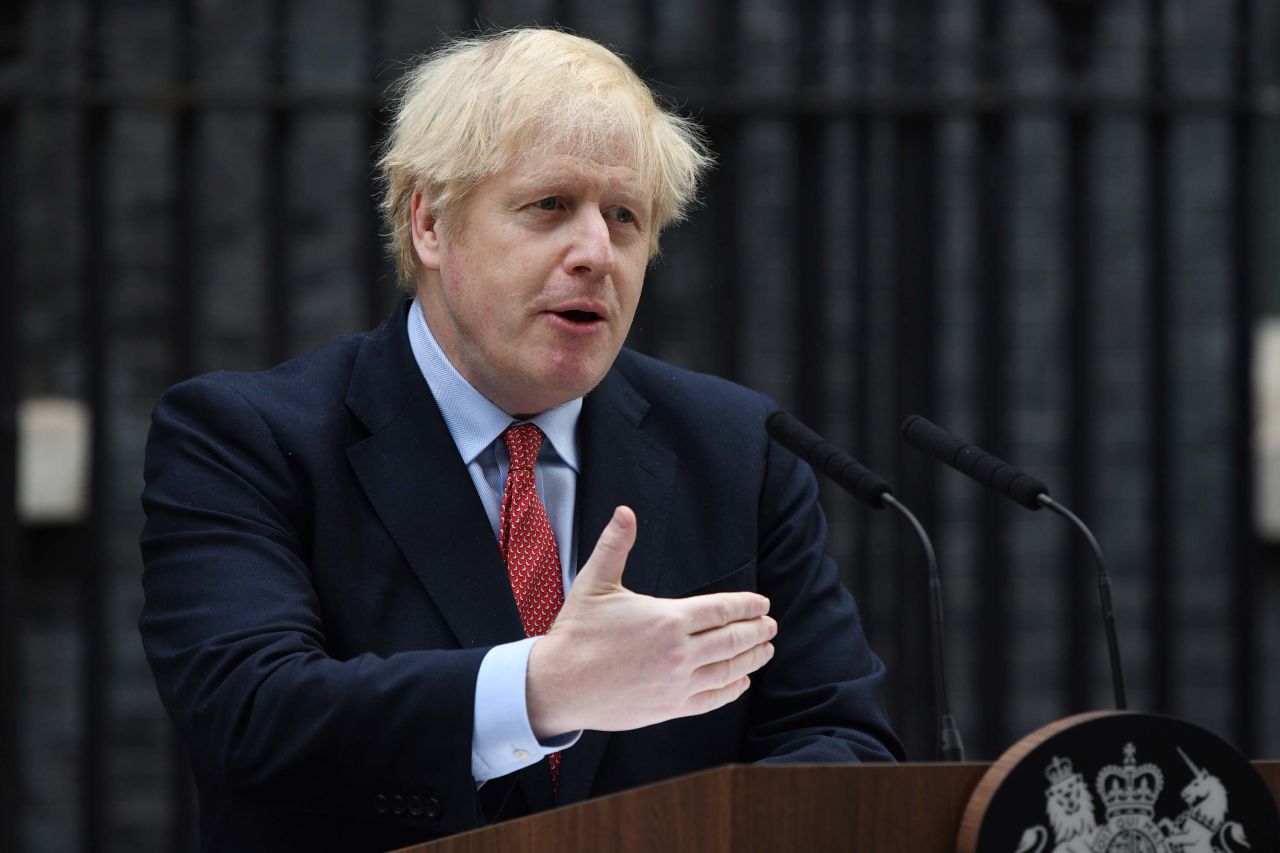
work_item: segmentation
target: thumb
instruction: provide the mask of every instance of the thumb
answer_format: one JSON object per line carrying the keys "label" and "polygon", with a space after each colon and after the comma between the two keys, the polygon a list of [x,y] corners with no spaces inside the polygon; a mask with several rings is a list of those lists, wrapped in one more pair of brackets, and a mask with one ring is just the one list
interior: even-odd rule
{"label": "thumb", "polygon": [[598,540],[594,550],[580,573],[574,587],[586,580],[587,591],[595,591],[607,586],[620,586],[627,559],[636,538],[637,522],[634,513],[629,507],[619,505]]}

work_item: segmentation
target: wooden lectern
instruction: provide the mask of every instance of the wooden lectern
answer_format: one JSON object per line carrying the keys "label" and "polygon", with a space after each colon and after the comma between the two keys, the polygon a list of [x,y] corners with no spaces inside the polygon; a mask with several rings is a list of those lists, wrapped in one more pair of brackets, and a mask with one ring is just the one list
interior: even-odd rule
{"label": "wooden lectern", "polygon": [[[767,853],[791,851],[866,851],[873,853],[952,853],[961,816],[971,792],[990,765],[983,763],[956,764],[732,766],[702,772],[405,849],[414,853],[536,853],[548,851],[608,851],[612,853]],[[1273,793],[1280,801],[1280,761],[1254,763]]]}

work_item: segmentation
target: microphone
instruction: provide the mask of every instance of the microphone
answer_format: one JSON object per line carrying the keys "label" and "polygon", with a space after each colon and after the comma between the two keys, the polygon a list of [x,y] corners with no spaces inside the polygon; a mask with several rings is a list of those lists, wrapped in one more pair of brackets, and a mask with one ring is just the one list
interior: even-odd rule
{"label": "microphone", "polygon": [[1041,507],[1039,496],[1048,494],[1048,489],[1041,481],[1019,470],[975,446],[967,443],[919,415],[911,415],[903,422],[902,433],[907,443],[936,459],[994,489],[1027,508],[1038,511]]}
{"label": "microphone", "polygon": [[1047,508],[1068,520],[1085,539],[1094,557],[1097,571],[1099,597],[1110,663],[1116,709],[1125,710],[1127,706],[1111,596],[1111,583],[1099,544],[1090,529],[1072,512],[1049,497],[1048,489],[1041,481],[947,431],[919,415],[911,415],[902,423],[902,436],[907,443],[935,459],[988,486],[1028,509],[1037,510]]}
{"label": "microphone", "polygon": [[789,413],[775,410],[766,420],[766,431],[777,441],[865,504],[878,510],[890,505],[903,516],[915,532],[925,552],[930,592],[930,624],[935,698],[939,711],[938,754],[941,761],[964,761],[962,738],[950,709],[945,680],[943,648],[943,618],[941,585],[934,548],[925,530],[914,514],[893,496],[890,484],[847,454],[837,448]]}
{"label": "microphone", "polygon": [[892,496],[892,488],[888,482],[830,443],[789,413],[777,410],[766,419],[766,430],[773,438],[858,499],[874,509],[882,509],[889,504],[885,499],[886,495]]}

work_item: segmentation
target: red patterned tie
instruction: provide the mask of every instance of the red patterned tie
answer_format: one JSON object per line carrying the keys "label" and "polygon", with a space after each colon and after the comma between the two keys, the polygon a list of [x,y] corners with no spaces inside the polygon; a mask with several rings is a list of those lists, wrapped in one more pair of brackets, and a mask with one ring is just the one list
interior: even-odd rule
{"label": "red patterned tie", "polygon": [[[525,634],[531,637],[545,634],[550,628],[564,601],[561,567],[554,533],[545,508],[536,490],[535,465],[544,435],[536,425],[527,423],[510,426],[502,435],[510,458],[510,465],[502,499],[499,530],[499,548],[508,568],[509,578]],[[558,790],[558,772],[561,754],[557,752],[548,756],[554,792]]]}

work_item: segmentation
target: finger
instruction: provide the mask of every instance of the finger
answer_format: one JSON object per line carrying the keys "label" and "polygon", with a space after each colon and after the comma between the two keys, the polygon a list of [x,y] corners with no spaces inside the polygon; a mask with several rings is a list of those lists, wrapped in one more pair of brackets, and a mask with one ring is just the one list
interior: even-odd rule
{"label": "finger", "polygon": [[762,616],[749,620],[742,620],[702,632],[691,637],[688,659],[693,668],[719,661],[729,660],[749,649],[770,641],[777,634],[777,624],[771,617]]}
{"label": "finger", "polygon": [[764,615],[768,612],[770,604],[768,599],[756,593],[748,592],[731,592],[710,594],[681,600],[689,633],[694,634],[742,620],[753,619]]}
{"label": "finger", "polygon": [[718,689],[732,684],[758,670],[773,658],[775,651],[771,643],[766,642],[754,646],[730,659],[717,661],[706,665],[694,671],[691,681],[694,689],[701,691]]}
{"label": "finger", "polygon": [[621,584],[621,579],[629,553],[635,542],[637,525],[634,513],[629,507],[619,506],[599,538],[594,550],[575,581],[574,587],[585,581],[589,589]]}
{"label": "finger", "polygon": [[706,713],[733,702],[744,694],[750,685],[750,678],[746,676],[720,688],[700,692],[690,697],[685,707],[686,713],[681,716],[691,716]]}

